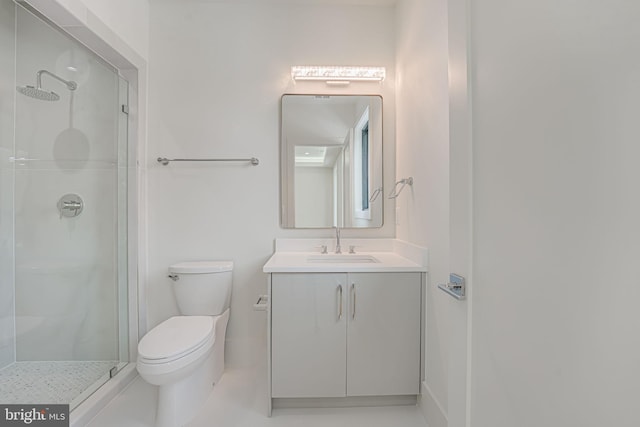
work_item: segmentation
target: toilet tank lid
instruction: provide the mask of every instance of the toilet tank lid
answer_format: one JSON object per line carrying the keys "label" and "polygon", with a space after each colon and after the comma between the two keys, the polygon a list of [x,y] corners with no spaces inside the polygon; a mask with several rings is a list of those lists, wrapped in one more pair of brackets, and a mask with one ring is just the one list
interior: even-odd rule
{"label": "toilet tank lid", "polygon": [[233,261],[194,261],[192,262],[183,262],[171,265],[169,268],[169,273],[191,273],[196,274],[213,273],[231,271],[233,270]]}

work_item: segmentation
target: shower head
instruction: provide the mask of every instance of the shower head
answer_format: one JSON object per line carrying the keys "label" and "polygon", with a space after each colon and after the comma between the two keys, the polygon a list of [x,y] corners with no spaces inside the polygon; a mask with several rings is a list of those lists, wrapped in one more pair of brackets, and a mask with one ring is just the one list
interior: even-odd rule
{"label": "shower head", "polygon": [[67,81],[52,73],[46,70],[41,70],[37,72],[37,87],[27,85],[25,86],[17,86],[17,91],[25,95],[36,99],[48,101],[56,101],[60,99],[60,96],[55,92],[42,89],[41,78],[42,74],[48,75],[65,84],[68,89],[72,91],[77,88],[77,83],[73,81]]}
{"label": "shower head", "polygon": [[57,101],[61,98],[58,94],[52,91],[47,91],[40,88],[36,88],[33,86],[26,85],[28,86],[19,86],[16,88],[18,92],[22,94],[39,100],[50,101]]}

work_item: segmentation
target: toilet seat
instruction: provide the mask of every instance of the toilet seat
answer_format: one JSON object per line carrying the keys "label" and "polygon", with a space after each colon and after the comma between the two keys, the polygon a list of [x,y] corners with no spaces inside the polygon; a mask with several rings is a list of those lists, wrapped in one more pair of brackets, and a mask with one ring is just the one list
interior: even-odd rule
{"label": "toilet seat", "polygon": [[216,316],[175,316],[159,324],[143,337],[138,346],[138,361],[147,364],[165,364],[173,362],[191,355],[196,357],[200,356],[192,353],[205,353],[211,348],[215,339],[215,330]]}

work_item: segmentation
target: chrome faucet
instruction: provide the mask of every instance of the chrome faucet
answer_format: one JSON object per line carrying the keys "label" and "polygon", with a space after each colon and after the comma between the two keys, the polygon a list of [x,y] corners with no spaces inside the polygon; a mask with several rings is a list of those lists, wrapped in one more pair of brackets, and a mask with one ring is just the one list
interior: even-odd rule
{"label": "chrome faucet", "polygon": [[342,253],[341,248],[340,229],[338,226],[335,226],[336,234],[336,243],[335,254],[340,254]]}

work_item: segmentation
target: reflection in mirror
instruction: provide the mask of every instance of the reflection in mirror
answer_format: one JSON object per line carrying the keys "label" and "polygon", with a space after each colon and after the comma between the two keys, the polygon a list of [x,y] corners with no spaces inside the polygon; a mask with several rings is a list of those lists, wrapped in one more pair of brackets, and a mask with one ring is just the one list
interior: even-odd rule
{"label": "reflection in mirror", "polygon": [[349,228],[368,228],[381,227],[383,222],[383,197],[378,197],[382,191],[382,100],[381,96],[325,95],[282,95],[281,154],[281,223],[284,228],[327,228],[335,226]]}

